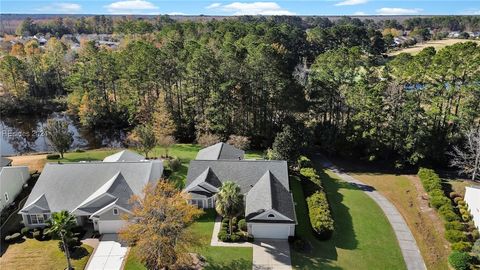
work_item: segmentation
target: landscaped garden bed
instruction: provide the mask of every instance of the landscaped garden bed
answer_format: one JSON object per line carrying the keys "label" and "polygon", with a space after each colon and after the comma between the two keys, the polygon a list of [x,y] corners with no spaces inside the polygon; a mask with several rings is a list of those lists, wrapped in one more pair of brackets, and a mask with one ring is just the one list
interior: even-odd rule
{"label": "landscaped garden bed", "polygon": [[222,220],[220,232],[218,234],[218,239],[223,242],[253,242],[254,239],[253,236],[248,234],[247,229],[247,225],[245,219],[240,219],[237,223],[237,218],[232,218],[232,232],[230,232],[230,218],[223,218]]}

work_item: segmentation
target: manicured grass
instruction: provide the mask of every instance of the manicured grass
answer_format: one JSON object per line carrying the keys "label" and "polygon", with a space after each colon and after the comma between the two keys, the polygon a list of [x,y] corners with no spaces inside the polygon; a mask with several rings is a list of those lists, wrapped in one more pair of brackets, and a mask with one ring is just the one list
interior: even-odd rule
{"label": "manicured grass", "polygon": [[297,178],[291,177],[291,185],[296,205],[295,207],[298,221],[296,232],[302,239],[306,240],[309,246],[306,251],[299,252],[292,250],[292,266],[297,269],[392,269],[406,269],[404,261],[397,241],[392,228],[382,211],[377,204],[359,189],[341,180],[333,173],[329,171],[324,171],[319,167],[317,167],[330,204],[335,224],[335,230],[332,238],[326,241],[319,241],[314,237],[309,223],[306,205],[301,184]]}
{"label": "manicured grass", "polygon": [[99,150],[89,150],[82,152],[73,152],[65,153],[63,159],[53,160],[47,160],[47,162],[70,162],[89,161],[93,161],[102,160],[107,156],[111,155],[119,151],[113,149],[109,149],[107,150],[101,149]]}
{"label": "manicured grass", "polygon": [[[406,221],[415,238],[428,269],[448,270],[447,258],[449,254],[448,242],[445,240],[443,230],[443,223],[435,210],[428,207],[428,202],[421,195],[425,193],[417,177],[413,175],[411,176],[397,175],[391,174],[358,173],[350,175],[373,187],[393,203],[400,212]],[[419,188],[420,192],[416,189]]]}
{"label": "manicured grass", "polygon": [[[229,270],[240,269],[252,269],[252,248],[244,247],[232,248],[234,247],[214,247],[210,246],[210,242],[214,224],[215,215],[215,211],[210,209],[192,225],[189,229],[197,243],[191,247],[191,251],[198,253],[205,257],[209,265],[204,269],[225,269]],[[133,250],[128,257],[125,269],[128,270],[142,270],[146,269],[139,263],[135,257],[135,251]]]}
{"label": "manicured grass", "polygon": [[[41,270],[46,269],[57,270],[62,270],[66,268],[66,261],[64,253],[60,251],[58,246],[59,240],[41,241],[33,239],[25,239],[23,243],[10,244],[4,254],[0,258],[0,269],[36,269]],[[82,245],[81,249],[72,254],[72,263],[75,269],[84,269],[93,250],[93,248],[87,245]]]}
{"label": "manicured grass", "polygon": [[462,39],[445,39],[443,40],[434,40],[423,43],[421,43],[417,44],[412,47],[402,49],[389,53],[391,56],[400,54],[401,53],[409,53],[413,55],[417,54],[422,50],[428,47],[434,47],[437,51],[447,46],[462,42],[474,42],[478,43],[480,42],[476,40]]}

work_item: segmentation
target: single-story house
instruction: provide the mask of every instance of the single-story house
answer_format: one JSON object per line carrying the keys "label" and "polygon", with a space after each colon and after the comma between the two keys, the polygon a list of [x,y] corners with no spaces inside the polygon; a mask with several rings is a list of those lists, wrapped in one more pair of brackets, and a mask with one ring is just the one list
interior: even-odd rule
{"label": "single-story house", "polygon": [[0,178],[0,211],[4,208],[12,203],[16,197],[21,191],[23,187],[27,181],[30,177],[28,167],[24,166],[11,166],[11,160],[3,157],[1,157]]}
{"label": "single-story house", "polygon": [[93,162],[61,163],[47,163],[20,213],[27,227],[44,227],[52,212],[66,210],[77,216],[77,225],[90,226],[100,233],[116,233],[127,222],[122,219],[123,214],[131,214],[131,206],[129,202],[132,195],[141,195],[144,187],[148,183],[154,183],[160,179],[163,173],[162,160],[147,160],[142,156],[126,150],[105,158],[105,161]]}
{"label": "single-story house", "polygon": [[[287,161],[261,160],[245,160],[242,151],[224,143],[220,143],[201,150],[195,160],[190,161],[185,190],[190,196],[189,202],[201,208],[214,208],[216,195],[221,187],[223,182],[232,181],[239,185],[245,201],[245,216],[247,224],[248,232],[256,238],[267,238],[286,239],[295,233],[296,217],[292,195],[289,188],[289,182]],[[210,158],[217,155],[217,159]]]}
{"label": "single-story house", "polygon": [[473,221],[478,230],[479,228],[480,230],[480,187],[478,186],[472,186],[470,187],[466,187],[464,199],[468,207],[469,211],[473,218]]}

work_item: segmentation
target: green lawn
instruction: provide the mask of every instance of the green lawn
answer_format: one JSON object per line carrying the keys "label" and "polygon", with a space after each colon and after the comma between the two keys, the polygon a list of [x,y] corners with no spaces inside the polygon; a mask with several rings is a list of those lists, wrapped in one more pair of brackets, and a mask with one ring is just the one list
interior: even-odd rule
{"label": "green lawn", "polygon": [[318,168],[331,208],[335,224],[335,231],[331,239],[326,241],[319,241],[313,236],[309,222],[306,205],[301,184],[297,178],[291,177],[291,185],[296,203],[296,210],[298,222],[296,233],[310,244],[307,251],[301,252],[292,251],[292,265],[297,269],[387,269],[391,270],[398,269],[406,269],[401,252],[392,228],[379,206],[362,191],[341,180],[333,173],[329,171],[324,171]]}
{"label": "green lawn", "polygon": [[[4,254],[0,258],[0,269],[41,269],[62,270],[66,268],[66,261],[64,253],[60,251],[58,246],[59,240],[40,241],[33,239],[25,239],[23,243],[10,244]],[[83,244],[82,247],[72,254],[72,263],[75,269],[84,269],[93,250],[93,248]]]}
{"label": "green lawn", "polygon": [[[209,265],[205,269],[209,270],[224,269],[228,270],[241,269],[252,269],[252,248],[242,247],[243,248],[221,247],[214,247],[210,246],[210,242],[214,224],[215,214],[215,210],[207,210],[205,214],[196,221],[189,229],[190,231],[198,242],[195,246],[192,246],[191,251],[199,253],[206,258]],[[134,250],[128,257],[125,269],[128,270],[142,270],[146,269],[139,263],[135,257]]]}

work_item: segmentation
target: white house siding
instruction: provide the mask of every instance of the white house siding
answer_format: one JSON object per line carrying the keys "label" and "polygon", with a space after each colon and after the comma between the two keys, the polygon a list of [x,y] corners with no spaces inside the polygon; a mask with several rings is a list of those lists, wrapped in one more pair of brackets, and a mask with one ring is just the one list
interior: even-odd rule
{"label": "white house siding", "polygon": [[247,226],[248,232],[256,238],[260,239],[264,238],[269,239],[286,239],[290,236],[293,236],[295,232],[295,224],[275,223],[249,223]]}
{"label": "white house siding", "polygon": [[[23,186],[30,177],[28,167],[22,166],[16,167],[5,167],[1,168],[0,175],[0,211],[7,205],[13,202],[15,198],[20,192]],[[6,201],[5,193],[8,198],[8,201]]]}
{"label": "white house siding", "polygon": [[473,217],[473,219],[474,223],[477,228],[480,228],[480,188],[478,187],[466,187],[465,198],[465,202],[467,203],[470,213]]}

